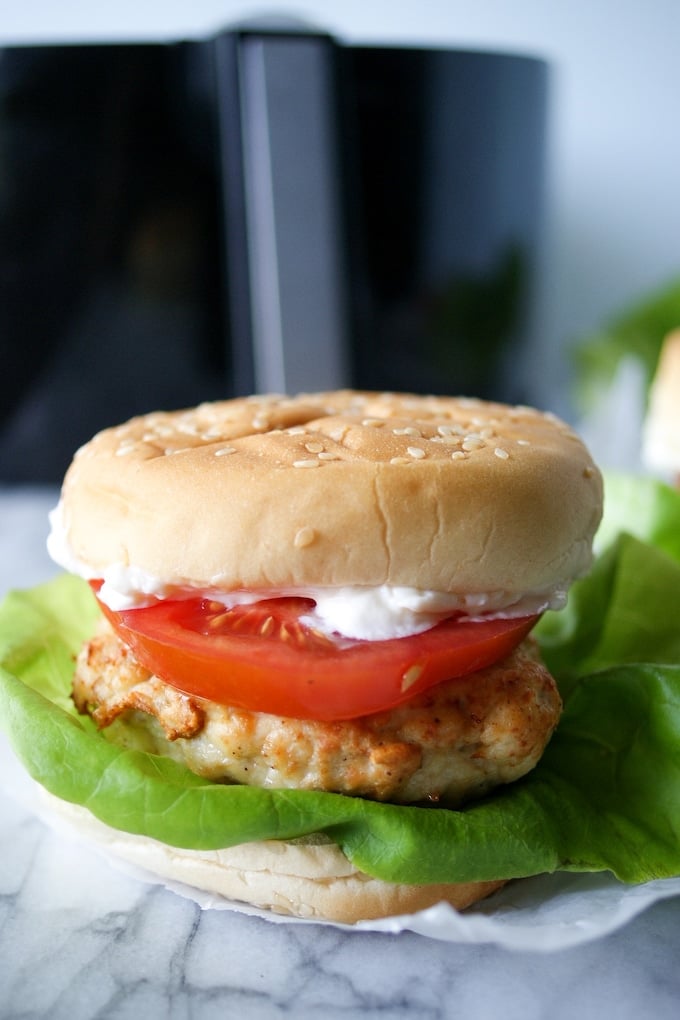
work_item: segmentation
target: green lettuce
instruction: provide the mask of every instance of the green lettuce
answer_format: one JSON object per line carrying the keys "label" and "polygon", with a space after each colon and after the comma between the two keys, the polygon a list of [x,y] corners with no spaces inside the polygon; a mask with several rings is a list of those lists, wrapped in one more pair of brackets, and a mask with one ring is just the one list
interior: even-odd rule
{"label": "green lettuce", "polygon": [[357,867],[387,881],[418,882],[468,881],[528,876],[557,870],[610,871],[625,883],[680,875],[680,495],[657,483],[612,478],[606,484],[619,502],[602,524],[601,552],[589,577],[575,584],[564,612],[546,614],[537,630],[543,653],[560,686],[565,704],[563,717],[539,765],[527,777],[463,809],[395,806],[332,794],[229,786],[204,781],[173,760],[113,745],[76,713],[69,696],[74,654],[98,614],[87,585],[67,574],[29,591],[10,592],[0,607],[0,725],[29,774],[56,796],[83,805],[108,825],[182,847],[209,849],[269,838],[292,838],[323,831]]}

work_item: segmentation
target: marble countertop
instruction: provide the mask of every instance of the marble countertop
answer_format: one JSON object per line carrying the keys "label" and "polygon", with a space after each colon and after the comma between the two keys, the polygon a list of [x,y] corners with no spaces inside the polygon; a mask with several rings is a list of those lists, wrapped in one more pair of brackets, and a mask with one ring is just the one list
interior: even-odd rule
{"label": "marble countertop", "polygon": [[[116,869],[95,851],[46,826],[26,805],[0,790],[0,1018],[116,1018],[205,1018],[235,1016],[256,1020],[367,1017],[396,1018],[495,1018],[531,1020],[615,1016],[620,1020],[652,1016],[657,1020],[676,1020],[680,998],[680,895],[661,900],[609,935],[562,950],[549,952],[508,950],[493,944],[445,943],[409,932],[397,934],[341,930],[331,926],[282,924],[228,910],[202,910],[196,903]],[[56,498],[54,491],[0,488],[0,592],[46,580],[55,573],[45,553],[46,515]]]}

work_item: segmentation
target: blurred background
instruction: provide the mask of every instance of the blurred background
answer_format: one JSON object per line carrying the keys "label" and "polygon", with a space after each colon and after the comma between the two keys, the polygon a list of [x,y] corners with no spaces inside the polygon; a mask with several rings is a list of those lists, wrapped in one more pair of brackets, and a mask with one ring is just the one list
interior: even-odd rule
{"label": "blurred background", "polygon": [[96,430],[139,412],[258,390],[301,390],[347,385],[471,394],[534,403],[581,422],[597,444],[614,435],[603,456],[633,460],[646,389],[663,333],[680,321],[680,203],[677,196],[680,7],[675,0],[578,2],[425,0],[418,4],[326,0],[258,5],[220,0],[147,2],[119,0],[113,5],[27,0],[2,11],[0,39],[0,482],[59,481],[74,449]]}

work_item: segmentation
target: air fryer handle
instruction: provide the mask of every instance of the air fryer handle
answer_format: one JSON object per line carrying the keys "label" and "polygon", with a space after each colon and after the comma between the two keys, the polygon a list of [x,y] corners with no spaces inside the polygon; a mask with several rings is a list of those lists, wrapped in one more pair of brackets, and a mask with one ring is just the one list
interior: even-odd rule
{"label": "air fryer handle", "polygon": [[334,74],[334,43],[325,36],[242,32],[225,34],[216,40],[216,52],[230,327],[235,388],[237,392],[295,392],[340,387],[348,384],[347,321]]}

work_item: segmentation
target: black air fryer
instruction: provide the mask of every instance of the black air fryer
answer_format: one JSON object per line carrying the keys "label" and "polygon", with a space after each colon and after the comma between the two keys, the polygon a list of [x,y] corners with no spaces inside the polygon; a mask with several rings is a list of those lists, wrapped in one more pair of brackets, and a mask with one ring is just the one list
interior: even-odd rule
{"label": "black air fryer", "polygon": [[472,395],[515,401],[523,400],[522,341],[527,335],[541,206],[547,70],[538,59],[478,52],[344,45],[323,34],[237,30],[204,41],[163,44],[11,47],[0,52],[0,481],[59,481],[75,448],[97,430],[137,413],[259,391],[294,392],[344,386]]}

